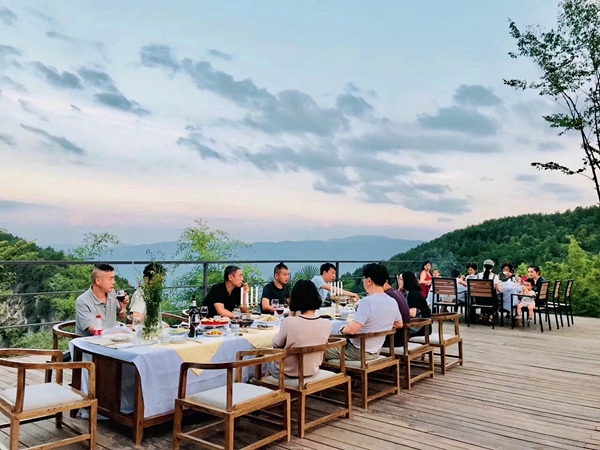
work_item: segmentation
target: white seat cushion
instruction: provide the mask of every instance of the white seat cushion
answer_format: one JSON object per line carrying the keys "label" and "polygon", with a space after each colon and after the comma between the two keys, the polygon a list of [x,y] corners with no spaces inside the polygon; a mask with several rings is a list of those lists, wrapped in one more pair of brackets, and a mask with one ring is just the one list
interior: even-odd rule
{"label": "white seat cushion", "polygon": [[[345,359],[345,366],[360,368],[361,366],[361,361],[359,360],[355,361]],[[387,358],[387,356],[379,355],[372,359],[367,359],[366,362],[368,364]],[[340,360],[338,359],[333,359],[326,362],[330,364],[339,366],[340,364]]]}
{"label": "white seat cushion", "polygon": [[[63,386],[56,383],[45,383],[36,385],[26,386],[24,394],[23,412],[52,407],[60,406],[71,403],[78,402],[85,400],[81,395],[75,392],[69,387]],[[5,401],[14,407],[16,401],[17,387],[0,391],[0,397]]]}
{"label": "white seat cushion", "polygon": [[[304,388],[308,384],[314,382],[319,381],[339,375],[337,373],[325,370],[319,370],[316,374],[310,377],[304,377]],[[286,386],[298,389],[299,387],[299,378],[290,378],[286,377],[284,380],[285,387]],[[272,376],[265,377],[265,381],[271,384],[278,385],[279,379]]]}
{"label": "white seat cushion", "polygon": [[[440,342],[439,337],[439,333],[434,333],[430,334],[430,343],[433,344],[439,344]],[[425,342],[425,337],[423,336],[416,336],[418,337],[414,337],[410,338],[410,342],[414,342],[424,344]],[[444,340],[448,340],[455,337],[457,335],[448,333],[444,333]]]}
{"label": "white seat cushion", "polygon": [[[420,347],[422,347],[422,344],[412,342],[408,342],[408,350],[411,351]],[[394,347],[394,351],[396,355],[404,354],[404,348],[403,346],[401,347]],[[389,353],[389,348],[387,347],[383,347],[381,352]]]}
{"label": "white seat cushion", "polygon": [[[260,397],[260,396],[272,394],[274,391],[268,388],[251,384],[243,383],[233,383],[233,405],[235,405]],[[205,391],[186,397],[186,401],[208,404],[219,408],[226,409],[227,401],[227,386],[223,386]]]}

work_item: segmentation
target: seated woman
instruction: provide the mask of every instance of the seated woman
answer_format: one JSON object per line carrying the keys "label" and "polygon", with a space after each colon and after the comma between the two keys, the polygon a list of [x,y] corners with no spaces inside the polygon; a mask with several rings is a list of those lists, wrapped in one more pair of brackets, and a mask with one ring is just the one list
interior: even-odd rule
{"label": "seated woman", "polygon": [[[322,302],[320,294],[312,281],[308,280],[298,280],[294,285],[290,298],[290,311],[295,314],[282,320],[280,329],[273,341],[273,348],[292,348],[326,344],[332,330],[331,322],[316,315],[316,310],[320,307]],[[317,353],[305,354],[303,358],[304,370],[303,376],[307,377],[316,375],[323,360],[323,352]],[[298,377],[298,363],[297,356],[293,355],[285,358],[284,374],[288,377]],[[270,375],[279,377],[279,361],[267,364]]]}
{"label": "seated woman", "polygon": [[502,282],[510,282],[508,281],[514,282],[515,280],[515,276],[514,269],[511,263],[509,262],[504,262],[501,267],[502,271],[499,275],[499,280]]}
{"label": "seated woman", "polygon": [[[479,279],[492,279],[496,292],[502,292],[502,286],[500,281],[497,275],[493,273],[494,264],[493,260],[488,259],[484,261],[484,272],[478,274],[477,277]],[[488,315],[482,313],[480,316],[480,321],[486,322],[493,323],[494,319],[494,314]],[[492,304],[492,299],[488,298],[479,298],[477,301],[478,304],[487,306]]]}
{"label": "seated woman", "polygon": [[456,279],[457,285],[457,294],[459,303],[464,303],[466,298],[467,288],[467,283],[465,280],[464,274],[463,276],[458,269],[453,269],[451,272],[451,277]]}
{"label": "seated woman", "polygon": [[[398,277],[399,289],[408,292],[406,297],[409,308],[410,316],[418,318],[427,318],[431,317],[431,309],[421,293],[421,287],[414,273],[409,271],[405,271]],[[415,328],[411,328],[410,335],[413,336],[423,336],[425,332],[424,327],[417,327]],[[399,286],[401,282],[403,286]]]}

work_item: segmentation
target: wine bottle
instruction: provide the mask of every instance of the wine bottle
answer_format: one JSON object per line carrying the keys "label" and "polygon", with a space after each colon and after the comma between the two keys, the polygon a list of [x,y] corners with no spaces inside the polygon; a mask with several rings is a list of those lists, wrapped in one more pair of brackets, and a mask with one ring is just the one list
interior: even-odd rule
{"label": "wine bottle", "polygon": [[200,323],[200,314],[196,302],[196,297],[195,294],[192,298],[192,303],[188,311],[189,329],[189,337],[194,338],[196,335],[196,329]]}

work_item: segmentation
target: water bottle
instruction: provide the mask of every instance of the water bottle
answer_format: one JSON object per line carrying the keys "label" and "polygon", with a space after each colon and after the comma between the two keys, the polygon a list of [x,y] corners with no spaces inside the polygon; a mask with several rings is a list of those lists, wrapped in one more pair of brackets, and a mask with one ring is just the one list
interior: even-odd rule
{"label": "water bottle", "polygon": [[188,310],[189,336],[190,338],[194,338],[196,335],[196,330],[200,323],[200,313],[197,307],[196,302],[196,298],[195,294],[192,298],[192,304]]}
{"label": "water bottle", "polygon": [[102,324],[102,320],[101,315],[97,315],[95,320],[94,329],[94,336],[96,337],[100,337],[102,334],[103,327]]}

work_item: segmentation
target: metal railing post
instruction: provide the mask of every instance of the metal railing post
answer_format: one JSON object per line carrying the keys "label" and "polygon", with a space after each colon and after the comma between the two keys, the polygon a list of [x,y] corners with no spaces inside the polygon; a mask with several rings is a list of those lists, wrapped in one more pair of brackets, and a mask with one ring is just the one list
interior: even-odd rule
{"label": "metal railing post", "polygon": [[340,265],[339,261],[336,261],[335,264],[336,271],[336,275],[337,279],[340,279]]}
{"label": "metal railing post", "polygon": [[208,292],[208,263],[203,263],[203,299],[205,298]]}

